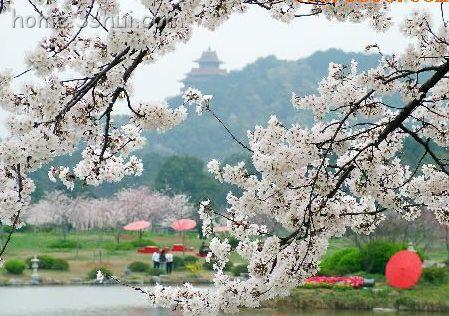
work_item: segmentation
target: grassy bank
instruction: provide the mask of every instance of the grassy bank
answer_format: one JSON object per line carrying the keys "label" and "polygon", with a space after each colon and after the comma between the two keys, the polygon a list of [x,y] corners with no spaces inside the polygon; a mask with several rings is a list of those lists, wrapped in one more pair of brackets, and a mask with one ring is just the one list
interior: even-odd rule
{"label": "grassy bank", "polygon": [[413,311],[442,312],[449,313],[449,284],[440,285],[420,284],[412,289],[399,291],[391,288],[383,284],[370,289],[346,289],[342,288],[336,289],[307,289],[301,288],[294,290],[290,297],[276,300],[267,304],[268,307],[275,307],[288,310],[321,309],[348,310],[371,310],[374,308],[392,308],[400,310]]}

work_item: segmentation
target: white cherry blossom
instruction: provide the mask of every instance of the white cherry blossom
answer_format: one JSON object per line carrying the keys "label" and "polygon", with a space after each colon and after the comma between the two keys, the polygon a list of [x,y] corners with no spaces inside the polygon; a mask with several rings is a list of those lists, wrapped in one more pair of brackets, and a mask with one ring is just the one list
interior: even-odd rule
{"label": "white cherry blossom", "polygon": [[[441,224],[449,225],[449,169],[447,157],[441,157],[439,149],[447,149],[449,141],[449,117],[448,112],[449,30],[443,15],[436,24],[427,12],[413,12],[400,26],[401,33],[411,42],[402,55],[385,55],[377,44],[367,43],[369,51],[379,53],[380,61],[376,68],[359,71],[356,60],[348,65],[330,63],[327,76],[320,81],[316,93],[304,96],[292,94],[291,100],[294,107],[313,111],[315,120],[312,127],[297,125],[287,126],[273,115],[265,126],[257,126],[248,133],[248,143],[237,139],[226,125],[226,132],[250,154],[256,173],[251,175],[244,163],[223,166],[216,160],[207,165],[217,179],[238,186],[242,194],[227,194],[228,208],[222,213],[211,210],[207,202],[203,202],[200,211],[205,234],[212,235],[215,217],[225,218],[233,236],[240,240],[236,252],[248,263],[249,279],[238,280],[222,272],[231,251],[228,241],[213,236],[210,256],[215,268],[214,288],[198,289],[188,284],[181,287],[157,286],[145,292],[151,304],[195,315],[238,311],[241,307],[257,308],[264,300],[285,296],[316,272],[331,238],[342,235],[349,229],[368,235],[385,217],[384,210],[393,210],[407,219],[417,218],[421,212],[433,212]],[[140,26],[142,19],[115,0],[46,1],[30,0],[34,12],[49,22],[50,30],[35,49],[26,53],[25,62],[30,68],[14,77],[10,70],[0,72],[0,104],[13,117],[8,122],[8,134],[0,146],[0,222],[18,227],[21,223],[21,211],[27,209],[35,184],[26,176],[59,156],[73,153],[80,144],[85,144],[81,159],[72,171],[65,166],[54,167],[48,172],[52,181],[59,181],[72,190],[77,180],[91,185],[118,181],[129,175],[140,175],[144,166],[132,153],[143,145],[142,130],[147,129],[165,132],[186,120],[187,104],[195,104],[197,114],[210,114],[225,125],[213,111],[212,97],[193,89],[186,90],[183,105],[156,104],[133,100],[133,73],[139,66],[151,63],[175,49],[176,45],[189,40],[196,25],[214,30],[233,15],[244,12],[253,5],[268,11],[272,17],[284,22],[306,15],[322,16],[332,21],[368,22],[376,30],[385,32],[391,25],[387,2],[352,2],[342,1],[314,4],[297,1],[245,0],[144,0],[140,2],[149,18],[146,28],[135,26],[124,28],[101,25],[95,32],[85,25],[111,15],[131,15]],[[401,155],[407,138],[423,148],[431,163],[408,166]],[[126,105],[131,113],[130,121],[121,126],[114,122],[113,114],[118,105]],[[0,1],[0,14],[10,10],[15,5],[10,1]],[[260,218],[269,218],[272,223],[282,227],[282,233],[276,233]],[[98,270],[97,279],[103,281],[104,275]]]}

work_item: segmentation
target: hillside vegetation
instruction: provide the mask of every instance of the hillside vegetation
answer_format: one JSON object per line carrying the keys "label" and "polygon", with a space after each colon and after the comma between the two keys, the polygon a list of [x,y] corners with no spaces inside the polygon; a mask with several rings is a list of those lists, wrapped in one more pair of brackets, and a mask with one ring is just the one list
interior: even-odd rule
{"label": "hillside vegetation", "polygon": [[[290,103],[291,92],[301,95],[314,93],[318,82],[328,73],[327,65],[331,62],[348,64],[354,59],[358,62],[361,70],[373,67],[377,64],[378,56],[355,53],[347,53],[340,50],[331,49],[323,52],[318,52],[308,57],[294,61],[280,60],[273,56],[261,58],[240,70],[231,72],[224,76],[214,78],[196,87],[204,93],[213,95],[213,110],[243,143],[247,141],[246,133],[256,125],[265,125],[271,115],[275,114],[287,125],[297,123],[308,126],[314,122],[310,112],[295,110]],[[123,188],[147,185],[165,188],[165,182],[155,183],[161,168],[170,156],[191,156],[202,161],[202,165],[213,158],[236,163],[240,159],[247,159],[247,153],[232,140],[220,124],[208,113],[198,117],[192,108],[186,122],[164,134],[147,133],[149,140],[146,146],[136,154],[143,160],[145,170],[141,178],[130,177],[117,184],[104,184],[97,189],[78,185],[72,195],[84,194],[96,197],[104,197],[112,194]],[[41,198],[45,192],[57,189],[64,189],[61,183],[53,183],[48,180],[47,172],[49,165],[31,175],[39,185],[34,195],[34,200]],[[220,205],[224,205],[224,198],[228,188],[219,188],[219,184],[204,174],[200,174],[201,187],[213,187],[215,191],[211,193],[211,197],[219,200]],[[410,162],[418,160],[423,150],[409,140],[406,144],[403,156]],[[62,165],[73,166],[81,157],[80,150],[73,155],[58,158],[51,164],[57,166]],[[178,106],[182,101],[180,95],[168,100],[169,105]],[[127,121],[127,116],[117,116],[114,120],[118,123]],[[205,192],[184,192],[195,196],[195,201]],[[178,172],[177,177],[182,180],[183,174]],[[158,176],[161,181],[165,180]]]}

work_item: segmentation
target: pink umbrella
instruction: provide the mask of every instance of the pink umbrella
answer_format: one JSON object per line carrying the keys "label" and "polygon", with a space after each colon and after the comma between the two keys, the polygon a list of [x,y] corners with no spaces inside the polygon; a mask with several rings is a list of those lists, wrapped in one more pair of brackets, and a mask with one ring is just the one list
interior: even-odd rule
{"label": "pink umbrella", "polygon": [[227,226],[218,226],[214,228],[214,232],[217,233],[227,232],[231,229]]}
{"label": "pink umbrella", "polygon": [[179,231],[185,231],[190,230],[196,227],[196,223],[194,220],[188,219],[181,219],[173,221],[171,226],[174,230]]}
{"label": "pink umbrella", "polygon": [[139,239],[143,238],[142,237],[142,230],[147,228],[151,225],[150,224],[148,221],[140,220],[142,221],[138,221],[130,223],[123,227],[124,230],[131,231],[139,231]]}
{"label": "pink umbrella", "polygon": [[150,225],[151,224],[147,221],[141,220],[143,221],[138,221],[130,223],[123,227],[124,230],[131,231],[137,231],[142,230],[149,227]]}
{"label": "pink umbrella", "polygon": [[[183,247],[184,250],[185,248],[185,234],[184,232],[192,229],[196,227],[196,223],[194,220],[188,219],[181,219],[173,221],[171,226],[174,230],[183,232],[182,233]],[[183,253],[184,255],[184,251],[183,249]]]}

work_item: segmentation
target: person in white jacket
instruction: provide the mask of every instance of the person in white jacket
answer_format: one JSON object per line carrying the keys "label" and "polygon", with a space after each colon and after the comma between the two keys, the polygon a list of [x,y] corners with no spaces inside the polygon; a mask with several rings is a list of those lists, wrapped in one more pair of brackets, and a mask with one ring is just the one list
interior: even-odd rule
{"label": "person in white jacket", "polygon": [[160,267],[160,252],[158,251],[156,252],[154,252],[152,256],[153,263],[153,267],[157,269],[161,268]]}
{"label": "person in white jacket", "polygon": [[167,274],[171,274],[173,269],[173,254],[171,252],[167,252],[166,255],[166,272]]}

